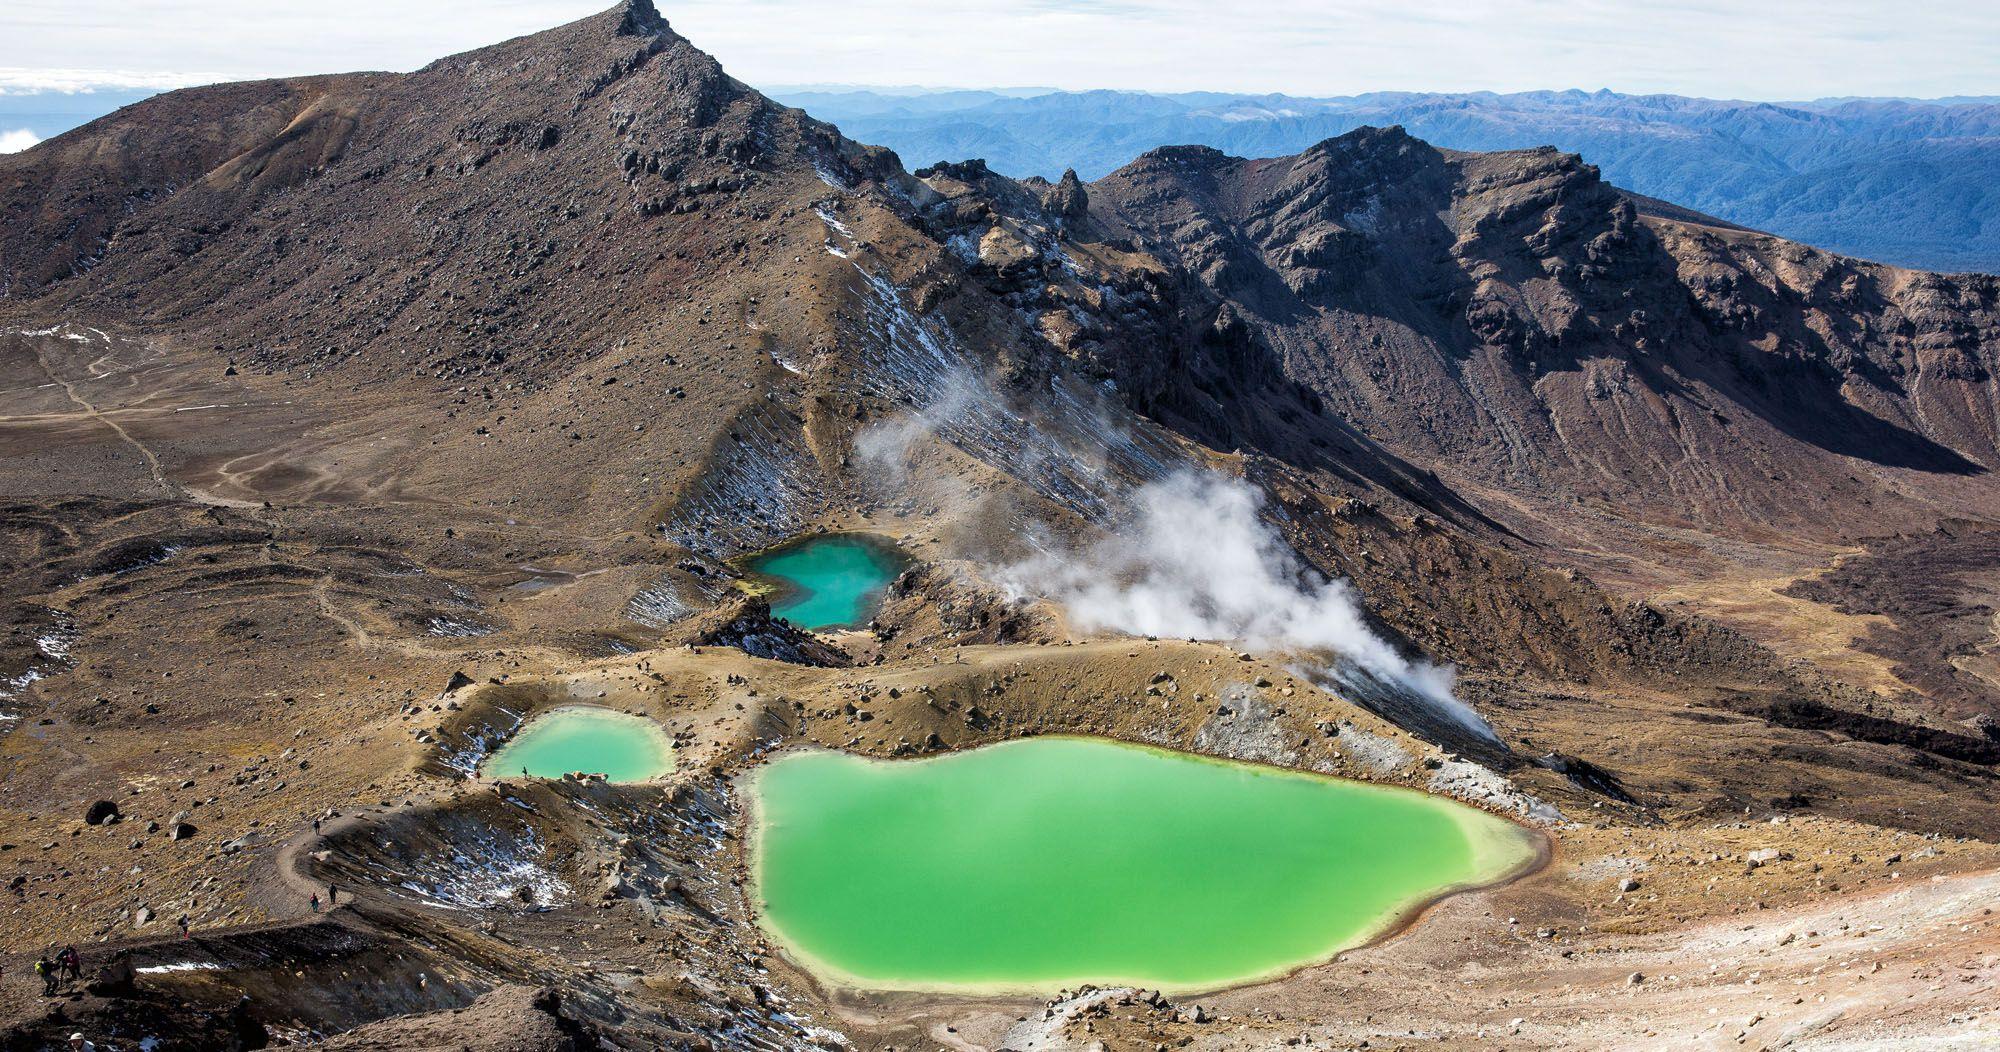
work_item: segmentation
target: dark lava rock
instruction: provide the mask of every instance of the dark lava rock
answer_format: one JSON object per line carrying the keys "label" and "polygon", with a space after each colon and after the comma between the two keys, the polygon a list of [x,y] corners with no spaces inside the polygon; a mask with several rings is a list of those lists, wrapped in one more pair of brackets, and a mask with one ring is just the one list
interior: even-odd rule
{"label": "dark lava rock", "polygon": [[1610,772],[1587,760],[1566,754],[1552,752],[1535,760],[1536,765],[1561,775],[1580,788],[1624,803],[1635,803],[1635,798],[1626,791],[1617,777]]}
{"label": "dark lava rock", "polygon": [[852,657],[841,649],[772,615],[767,600],[755,597],[732,597],[689,623],[672,638],[671,642],[697,646],[725,646],[738,648],[754,657],[822,667],[843,667],[851,664]]}
{"label": "dark lava rock", "polygon": [[1068,220],[1080,219],[1088,215],[1088,194],[1073,168],[1064,172],[1059,182],[1045,192],[1041,200],[1042,208],[1053,217]]}

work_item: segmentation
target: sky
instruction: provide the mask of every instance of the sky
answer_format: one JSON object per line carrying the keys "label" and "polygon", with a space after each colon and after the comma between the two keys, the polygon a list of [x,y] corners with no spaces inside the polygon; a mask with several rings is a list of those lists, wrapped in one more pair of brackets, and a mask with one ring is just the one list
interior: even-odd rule
{"label": "sky", "polygon": [[[795,0],[656,0],[672,25],[753,86],[828,83],[981,87],[1031,85],[1071,89],[1194,90],[1339,95],[1375,90],[1494,91],[1576,88],[1775,100],[1854,95],[1936,96],[2000,94],[2000,2],[1993,0],[1436,0]],[[8,0],[0,6],[0,91],[182,86],[224,79],[368,69],[410,70],[440,56],[553,25],[608,7],[612,0],[121,0]]]}

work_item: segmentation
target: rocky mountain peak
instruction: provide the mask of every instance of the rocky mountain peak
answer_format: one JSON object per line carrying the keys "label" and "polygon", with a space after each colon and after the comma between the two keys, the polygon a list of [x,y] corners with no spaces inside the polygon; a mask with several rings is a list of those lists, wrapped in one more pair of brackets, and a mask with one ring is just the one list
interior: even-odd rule
{"label": "rocky mountain peak", "polygon": [[1144,153],[1127,168],[1137,168],[1151,166],[1171,166],[1202,169],[1208,169],[1221,166],[1232,160],[1230,156],[1215,148],[1201,145],[1178,145],[1157,148]]}
{"label": "rocky mountain peak", "polygon": [[620,15],[619,34],[624,35],[655,35],[669,32],[669,25],[650,0],[624,0],[614,11]]}
{"label": "rocky mountain peak", "polygon": [[1429,144],[1412,136],[1400,125],[1390,125],[1385,127],[1363,126],[1323,140],[1304,151],[1302,155],[1326,153],[1357,153],[1402,152],[1414,149],[1430,149]]}
{"label": "rocky mountain peak", "polygon": [[1079,219],[1088,213],[1088,194],[1074,169],[1066,169],[1059,181],[1045,192],[1041,201],[1043,210],[1054,217],[1066,220]]}

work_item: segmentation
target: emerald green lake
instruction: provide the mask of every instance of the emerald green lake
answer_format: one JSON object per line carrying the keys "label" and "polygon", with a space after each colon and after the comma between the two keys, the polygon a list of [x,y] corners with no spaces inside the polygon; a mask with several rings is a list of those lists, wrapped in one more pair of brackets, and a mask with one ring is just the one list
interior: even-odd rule
{"label": "emerald green lake", "polygon": [[1091,739],[1037,738],[917,761],[876,761],[821,750],[778,757],[755,776],[753,860],[761,922],[802,964],[831,983],[878,990],[1047,991],[1087,982],[1197,991],[1273,976],[1365,942],[1444,892],[1501,879],[1537,856],[1530,834],[1494,816],[1436,796]]}
{"label": "emerald green lake", "polygon": [[668,772],[673,766],[672,740],[656,721],[602,708],[581,706],[556,709],[529,722],[487,760],[482,769],[489,777],[512,777],[524,771],[531,777],[558,778],[569,772],[599,773],[612,782],[646,781]]}
{"label": "emerald green lake", "polygon": [[788,545],[753,558],[747,568],[778,586],[772,598],[772,612],[807,630],[856,627],[868,621],[885,588],[901,571],[906,560],[886,542],[856,534],[829,534]]}

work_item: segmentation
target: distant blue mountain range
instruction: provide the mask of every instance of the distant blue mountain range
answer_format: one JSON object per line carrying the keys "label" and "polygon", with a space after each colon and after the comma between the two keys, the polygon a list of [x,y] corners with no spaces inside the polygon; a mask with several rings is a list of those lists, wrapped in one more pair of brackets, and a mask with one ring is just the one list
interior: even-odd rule
{"label": "distant blue mountain range", "polygon": [[771,96],[838,125],[852,138],[891,147],[911,166],[978,157],[1004,175],[1058,177],[1066,167],[1094,180],[1159,145],[1201,144],[1248,157],[1285,155],[1364,125],[1397,125],[1441,147],[1482,151],[1550,145],[1580,154],[1622,187],[1738,223],[1850,255],[1922,269],[2000,271],[2000,96],[1934,100],[1832,99],[1795,103],[1765,103],[1575,91],[1492,94],[1381,93],[1335,98],[1197,93],[938,91],[813,87],[770,91]]}

